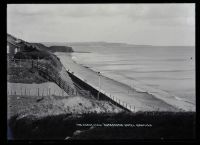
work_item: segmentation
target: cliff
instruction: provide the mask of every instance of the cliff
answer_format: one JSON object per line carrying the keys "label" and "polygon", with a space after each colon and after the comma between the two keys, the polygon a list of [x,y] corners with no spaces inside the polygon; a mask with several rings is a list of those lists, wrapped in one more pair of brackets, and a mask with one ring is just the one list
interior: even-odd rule
{"label": "cliff", "polygon": [[73,52],[73,51],[72,47],[64,46],[51,46],[47,48],[52,52]]}
{"label": "cliff", "polygon": [[72,47],[64,46],[52,46],[48,47],[40,43],[33,43],[27,42],[21,39],[19,39],[9,34],[7,34],[7,43],[9,43],[16,46],[20,47],[20,51],[15,54],[14,58],[31,59],[35,59],[39,58],[41,59],[49,57],[52,53],[57,52],[73,52],[73,51]]}

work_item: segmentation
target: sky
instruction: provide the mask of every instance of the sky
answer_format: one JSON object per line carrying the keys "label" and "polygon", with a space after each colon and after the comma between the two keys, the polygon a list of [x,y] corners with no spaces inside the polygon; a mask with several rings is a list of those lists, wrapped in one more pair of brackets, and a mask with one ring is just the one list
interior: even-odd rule
{"label": "sky", "polygon": [[176,4],[7,4],[7,31],[8,33],[26,41],[33,42],[87,42],[100,41],[147,45],[195,45],[195,4],[191,4],[178,3]]}

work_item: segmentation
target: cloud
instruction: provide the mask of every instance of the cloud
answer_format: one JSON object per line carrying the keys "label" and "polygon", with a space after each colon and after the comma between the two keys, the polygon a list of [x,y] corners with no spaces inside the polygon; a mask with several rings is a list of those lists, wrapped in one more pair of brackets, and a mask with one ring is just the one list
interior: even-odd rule
{"label": "cloud", "polygon": [[[194,43],[194,37],[193,35],[195,27],[195,4],[8,4],[7,11],[7,24],[8,32],[19,35],[19,37],[29,40],[54,41],[60,40],[77,41],[107,41],[109,38],[109,41],[125,41],[127,40],[135,42],[142,42],[142,37],[144,41],[157,43],[154,33],[161,34],[163,35],[156,35],[161,43],[161,39],[166,40],[168,35],[178,36],[173,43],[182,41],[186,43]],[[187,38],[181,41],[182,37],[178,38],[179,34],[189,34]],[[146,32],[150,32],[147,36]],[[131,37],[135,39],[133,41]]]}
{"label": "cloud", "polygon": [[155,17],[159,18],[164,17],[178,17],[182,16],[185,17],[189,17],[194,15],[194,4],[12,4],[8,6],[8,9],[12,12],[17,14],[32,15],[38,14],[39,15],[43,14],[50,15],[54,14],[58,15],[75,16],[79,17],[86,16],[105,16],[124,15],[136,17],[155,18]]}
{"label": "cloud", "polygon": [[90,18],[98,17],[102,18],[103,17],[126,17],[132,20],[133,22],[142,21],[147,24],[158,25],[167,25],[171,26],[175,25],[190,25],[195,26],[195,4],[12,4],[8,6],[8,14],[14,17],[16,16],[31,17],[37,19],[43,19],[55,17],[60,17],[64,19],[67,18],[77,18],[92,17]]}

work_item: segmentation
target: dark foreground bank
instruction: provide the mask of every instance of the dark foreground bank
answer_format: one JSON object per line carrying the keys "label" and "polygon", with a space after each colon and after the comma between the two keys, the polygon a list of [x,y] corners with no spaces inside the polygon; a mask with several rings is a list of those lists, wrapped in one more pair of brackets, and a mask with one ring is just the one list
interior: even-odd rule
{"label": "dark foreground bank", "polygon": [[169,112],[139,112],[134,114],[132,113],[121,112],[123,113],[107,114],[108,113],[96,114],[94,113],[78,115],[66,114],[54,116],[50,116],[38,119],[34,118],[34,116],[27,116],[20,118],[16,115],[11,118],[8,123],[10,131],[9,130],[9,135],[12,135],[12,139],[24,139],[57,140],[62,140],[66,139],[73,140],[101,139],[167,139],[195,139],[195,112],[181,112],[177,113]]}

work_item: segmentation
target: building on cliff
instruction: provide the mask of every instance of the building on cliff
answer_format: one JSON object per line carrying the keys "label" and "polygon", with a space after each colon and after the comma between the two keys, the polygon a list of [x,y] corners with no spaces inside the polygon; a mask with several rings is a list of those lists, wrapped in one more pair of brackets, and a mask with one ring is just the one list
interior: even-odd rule
{"label": "building on cliff", "polygon": [[24,50],[24,45],[22,40],[21,39],[17,39],[14,37],[8,34],[7,37],[7,55],[11,57],[12,59],[16,53]]}

